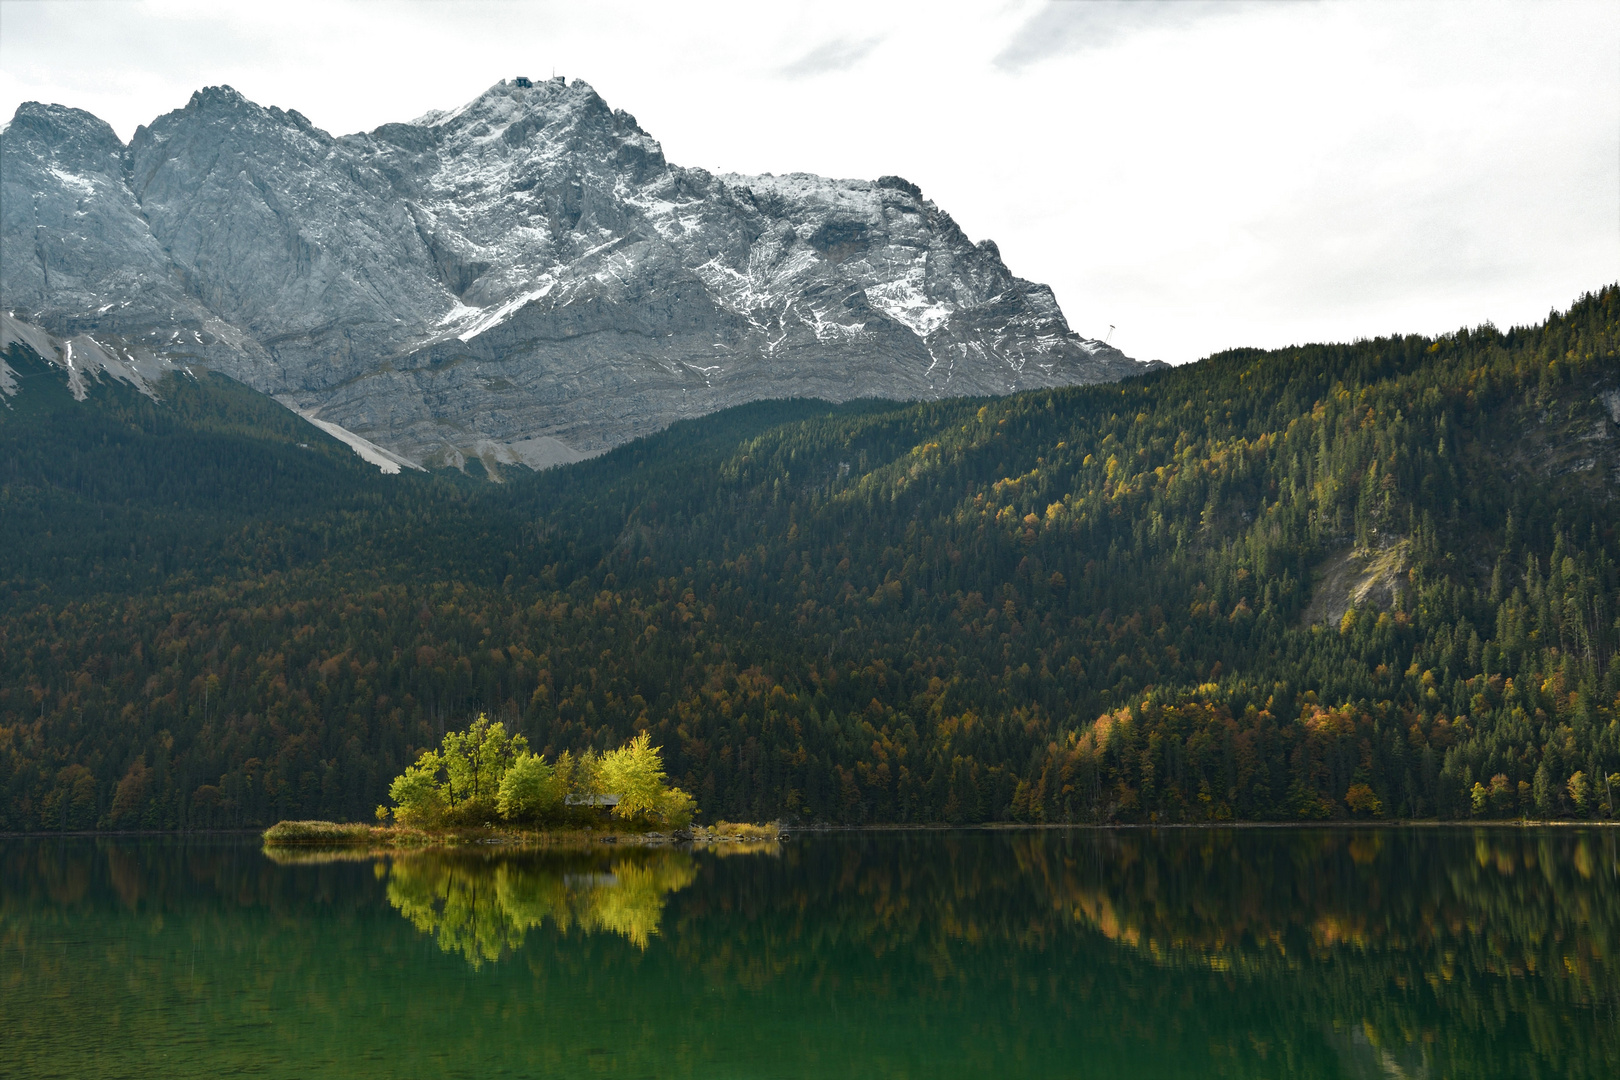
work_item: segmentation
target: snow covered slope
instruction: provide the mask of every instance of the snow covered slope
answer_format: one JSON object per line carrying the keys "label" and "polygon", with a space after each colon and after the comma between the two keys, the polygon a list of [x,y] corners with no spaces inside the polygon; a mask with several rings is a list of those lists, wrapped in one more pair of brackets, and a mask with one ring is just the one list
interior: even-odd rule
{"label": "snow covered slope", "polygon": [[210,365],[407,462],[459,465],[468,457],[541,466],[594,453],[684,418],[763,397],[930,399],[1118,379],[1150,368],[1070,331],[1050,289],[1013,276],[990,241],[975,244],[913,184],[894,176],[866,182],[806,176],[721,176],[668,164],[657,141],[581,81],[502,81],[462,108],[335,139],[296,112],[258,106],[228,87],[208,87],[122,144],[106,124],[79,110],[28,102],[0,136],[0,308],[62,340],[106,342],[109,356]]}

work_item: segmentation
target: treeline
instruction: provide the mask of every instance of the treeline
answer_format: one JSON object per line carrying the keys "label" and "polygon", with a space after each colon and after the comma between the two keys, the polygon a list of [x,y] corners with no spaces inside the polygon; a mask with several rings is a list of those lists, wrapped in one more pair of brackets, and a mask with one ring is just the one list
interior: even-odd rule
{"label": "treeline", "polygon": [[1120,384],[921,405],[765,403],[686,423],[578,466],[487,483],[453,475],[383,477],[276,405],[213,375],[165,384],[159,404],[112,385],[75,404],[14,346],[9,363],[29,377],[0,424],[0,828],[211,827],[298,817],[366,818],[414,757],[483,710],[547,756],[613,749],[642,731],[663,748],[669,775],[710,818],[871,821],[1319,819],[1346,816],[1612,816],[1620,777],[1620,539],[1614,530],[1620,481],[1620,288],[1608,287],[1537,327],[1227,354]]}

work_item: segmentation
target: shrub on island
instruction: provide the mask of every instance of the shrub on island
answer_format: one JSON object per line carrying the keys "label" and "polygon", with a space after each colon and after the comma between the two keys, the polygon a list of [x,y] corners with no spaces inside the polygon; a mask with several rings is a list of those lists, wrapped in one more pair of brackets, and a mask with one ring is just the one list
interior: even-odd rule
{"label": "shrub on island", "polygon": [[681,789],[669,786],[659,747],[652,746],[645,732],[618,749],[599,754],[589,749],[577,756],[565,750],[553,763],[530,751],[523,735],[508,733],[503,724],[482,714],[465,731],[446,733],[439,749],[425,750],[389,787],[395,807],[378,806],[377,817],[420,829],[505,823],[537,826],[591,823],[601,817],[604,809],[626,827],[684,829],[697,811],[694,799]]}

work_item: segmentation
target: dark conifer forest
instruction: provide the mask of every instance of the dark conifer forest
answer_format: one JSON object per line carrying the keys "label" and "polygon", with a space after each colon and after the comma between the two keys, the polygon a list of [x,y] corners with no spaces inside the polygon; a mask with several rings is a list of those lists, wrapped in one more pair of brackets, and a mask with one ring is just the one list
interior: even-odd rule
{"label": "dark conifer forest", "polygon": [[1620,803],[1620,287],[1607,287],[1535,327],[1229,353],[1122,383],[922,404],[770,401],[687,422],[574,467],[386,476],[273,401],[213,373],[170,376],[153,399],[106,380],[75,402],[59,373],[15,344],[6,355],[21,388],[0,407],[0,831],[249,827],[285,818],[369,819],[393,775],[481,711],[548,753],[614,748],[645,730],[705,819],[846,823],[1608,818]]}

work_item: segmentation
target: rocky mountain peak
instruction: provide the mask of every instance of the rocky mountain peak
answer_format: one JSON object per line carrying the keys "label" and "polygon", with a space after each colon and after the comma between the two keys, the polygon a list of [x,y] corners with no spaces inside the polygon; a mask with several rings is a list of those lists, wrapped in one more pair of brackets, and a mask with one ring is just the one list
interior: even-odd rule
{"label": "rocky mountain peak", "polygon": [[879,178],[875,183],[877,187],[904,192],[920,202],[923,198],[923,193],[919,186],[901,177],[893,175],[887,175]]}
{"label": "rocky mountain peak", "polygon": [[239,111],[261,111],[259,107],[229,85],[221,85],[204,87],[194,92],[182,111],[202,112],[212,110]]}
{"label": "rocky mountain peak", "polygon": [[[211,364],[305,412],[421,463],[552,463],[595,452],[686,416],[768,396],[921,398],[990,393],[1122,377],[1146,367],[1070,331],[1050,289],[1012,276],[992,241],[974,242],[909,179],[833,180],[810,174],[720,176],[668,163],[658,142],[581,79],[504,79],[459,108],[335,139],[297,112],[258,105],[226,85],[199,89],[185,106],[140,129],[127,149],[90,113],[30,103],[0,138],[6,188],[0,302],[51,334],[96,333],[136,371],[144,360]],[[63,166],[67,150],[100,169]]]}
{"label": "rocky mountain peak", "polygon": [[262,106],[227,85],[204,88],[193,93],[185,106],[156,118],[150,125],[142,126],[131,143],[132,148],[145,142],[162,141],[183,132],[210,131],[213,138],[221,138],[226,132],[233,133],[238,143],[279,129],[296,133],[321,143],[331,143],[334,139],[296,110],[285,110],[276,106]]}
{"label": "rocky mountain peak", "polygon": [[50,157],[66,168],[88,167],[98,171],[105,170],[107,161],[118,158],[124,145],[108,124],[92,114],[76,108],[30,101],[20,104],[5,132],[7,144],[27,145],[36,157]]}
{"label": "rocky mountain peak", "polygon": [[410,123],[414,127],[433,130],[435,143],[457,145],[465,149],[480,147],[517,147],[538,137],[543,142],[556,142],[561,134],[583,129],[646,137],[630,114],[611,108],[587,82],[559,77],[539,82],[523,78],[500,81],[456,110],[430,112]]}

